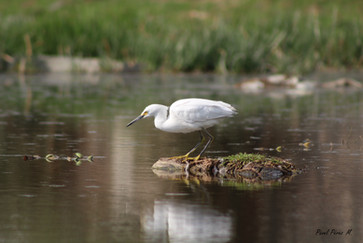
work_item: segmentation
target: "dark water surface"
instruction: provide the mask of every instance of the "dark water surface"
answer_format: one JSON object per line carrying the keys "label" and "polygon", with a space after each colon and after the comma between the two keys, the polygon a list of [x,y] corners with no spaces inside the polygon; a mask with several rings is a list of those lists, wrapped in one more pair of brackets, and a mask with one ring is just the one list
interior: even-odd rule
{"label": "dark water surface", "polygon": [[[354,89],[320,90],[288,93],[281,90],[247,95],[233,86],[243,78],[206,75],[177,75],[173,76],[139,75],[122,76],[118,75],[48,75],[18,77],[2,75],[0,82],[0,242],[361,242],[363,233],[363,91]],[[289,159],[305,172],[286,182],[260,186],[223,179],[212,182],[203,182],[196,180],[172,180],[158,177],[151,169],[152,164],[161,157],[184,154],[199,140],[198,134],[170,134],[155,129],[152,120],[143,120],[126,129],[126,124],[140,113],[147,104],[154,103],[170,104],[179,98],[200,97],[227,101],[238,109],[239,115],[223,122],[209,131],[217,138],[205,155],[215,157],[240,152],[255,152]],[[63,160],[48,163],[44,159],[24,161],[23,156],[52,154],[72,157],[75,152],[94,156],[94,162],[82,161],[81,165]],[[307,139],[312,142],[307,148],[302,145]],[[355,79],[362,80],[362,76],[355,73]],[[282,152],[275,151],[277,146],[282,146]],[[324,81],[327,77],[312,76]]]}

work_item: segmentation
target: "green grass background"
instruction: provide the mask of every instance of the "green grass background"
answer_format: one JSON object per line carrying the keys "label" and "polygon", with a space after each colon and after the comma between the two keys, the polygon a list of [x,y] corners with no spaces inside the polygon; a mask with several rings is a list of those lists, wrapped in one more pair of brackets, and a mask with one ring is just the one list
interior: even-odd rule
{"label": "green grass background", "polygon": [[[298,0],[294,1],[282,0],[127,0],[13,0],[0,2],[0,54],[14,57],[39,54],[90,57],[112,58],[131,63],[141,63],[145,71],[173,71],[178,72],[201,71],[249,73],[254,72],[276,72],[301,73],[330,68],[356,69],[363,66],[363,2],[359,0],[334,0],[328,1]],[[31,44],[31,53],[27,52],[26,41],[27,37]]]}

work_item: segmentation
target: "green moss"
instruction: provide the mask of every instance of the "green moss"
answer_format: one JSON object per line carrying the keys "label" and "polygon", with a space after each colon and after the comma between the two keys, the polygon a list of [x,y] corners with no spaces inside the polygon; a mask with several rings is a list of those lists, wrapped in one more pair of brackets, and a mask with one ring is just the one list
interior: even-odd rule
{"label": "green moss", "polygon": [[271,157],[259,154],[255,154],[239,153],[240,154],[231,155],[223,158],[219,168],[225,167],[227,171],[231,171],[235,172],[248,170],[253,172],[259,174],[263,168],[273,168],[278,170],[285,174],[291,175],[297,173],[298,171],[292,163],[283,159],[276,157]]}
{"label": "green moss", "polygon": [[264,155],[258,154],[239,153],[237,154],[228,156],[223,158],[225,160],[229,162],[236,162],[244,164],[246,164],[250,162],[257,163],[268,164],[266,163],[275,164],[282,164],[284,161],[282,159],[275,157],[268,157]]}

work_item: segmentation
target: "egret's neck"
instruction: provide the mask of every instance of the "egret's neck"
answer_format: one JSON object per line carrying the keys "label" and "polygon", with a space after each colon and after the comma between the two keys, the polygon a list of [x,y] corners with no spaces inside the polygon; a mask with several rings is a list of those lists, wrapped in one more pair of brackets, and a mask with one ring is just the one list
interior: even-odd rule
{"label": "egret's neck", "polygon": [[159,105],[159,110],[155,117],[154,121],[155,127],[161,130],[163,130],[163,125],[167,119],[168,117],[168,107],[163,105]]}

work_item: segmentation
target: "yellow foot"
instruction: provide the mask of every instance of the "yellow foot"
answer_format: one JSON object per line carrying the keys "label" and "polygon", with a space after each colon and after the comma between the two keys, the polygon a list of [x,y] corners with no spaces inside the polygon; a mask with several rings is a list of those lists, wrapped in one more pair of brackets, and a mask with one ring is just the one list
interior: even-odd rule
{"label": "yellow foot", "polygon": [[181,161],[188,161],[189,159],[189,157],[187,153],[186,155],[178,156],[169,157],[169,159],[178,159],[176,160],[181,159],[183,160]]}
{"label": "yellow foot", "polygon": [[181,159],[183,163],[184,162],[187,162],[192,160],[194,161],[198,161],[200,159],[200,155],[198,155],[194,157],[189,157],[189,154],[185,154],[187,155],[183,155],[177,156],[169,157],[169,159]]}
{"label": "yellow foot", "polygon": [[188,160],[191,160],[198,161],[200,157],[200,155],[199,155],[195,157],[188,157]]}
{"label": "yellow foot", "polygon": [[177,156],[169,157],[169,159],[182,159],[183,162],[192,161],[198,161],[200,157],[200,155],[199,155],[195,157],[189,157],[189,154],[185,154],[187,155]]}

